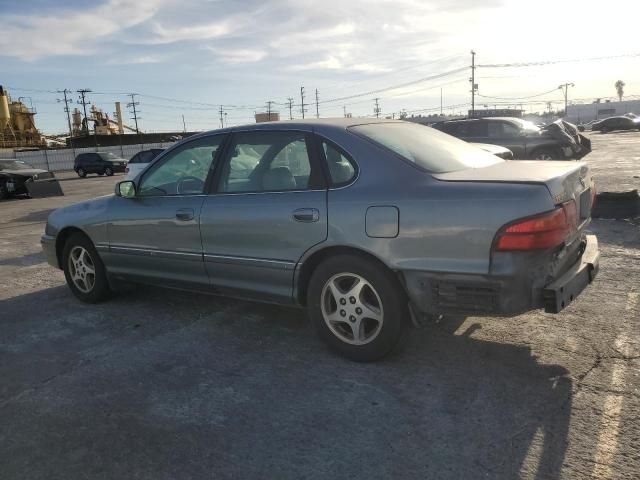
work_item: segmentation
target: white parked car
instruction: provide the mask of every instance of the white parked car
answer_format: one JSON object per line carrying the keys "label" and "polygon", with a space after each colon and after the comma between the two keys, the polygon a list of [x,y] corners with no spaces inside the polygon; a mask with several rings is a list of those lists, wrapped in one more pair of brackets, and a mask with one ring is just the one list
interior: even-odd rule
{"label": "white parked car", "polygon": [[127,167],[125,170],[127,180],[133,179],[155,158],[162,152],[165,150],[163,149],[151,149],[147,150],[143,150],[134,155],[128,162]]}

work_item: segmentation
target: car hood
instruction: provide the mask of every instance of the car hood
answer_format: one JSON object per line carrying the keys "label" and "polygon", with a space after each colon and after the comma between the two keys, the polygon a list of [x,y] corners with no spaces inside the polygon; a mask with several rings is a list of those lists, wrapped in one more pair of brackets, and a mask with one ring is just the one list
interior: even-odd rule
{"label": "car hood", "polygon": [[38,169],[34,168],[32,169],[8,169],[0,170],[0,175],[5,174],[20,176],[25,177],[31,177],[37,174],[48,173],[48,171],[43,169]]}
{"label": "car hood", "polygon": [[456,181],[502,183],[518,183],[545,184],[554,199],[555,203],[560,203],[567,200],[575,198],[576,194],[592,185],[592,178],[587,164],[583,162],[567,161],[520,161],[516,162],[502,162],[486,167],[474,169],[466,169],[453,172],[434,174],[434,178],[444,181]]}

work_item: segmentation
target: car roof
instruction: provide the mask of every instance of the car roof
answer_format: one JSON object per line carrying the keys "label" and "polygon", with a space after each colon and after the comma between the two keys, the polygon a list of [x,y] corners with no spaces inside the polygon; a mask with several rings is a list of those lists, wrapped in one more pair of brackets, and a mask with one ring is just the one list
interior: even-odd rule
{"label": "car roof", "polygon": [[357,118],[332,118],[310,119],[301,119],[266,122],[248,124],[207,131],[186,138],[194,139],[214,133],[225,133],[237,131],[285,130],[303,130],[310,131],[315,128],[329,128],[346,129],[354,126],[370,124],[395,123],[399,124],[412,123],[399,120],[371,118],[367,117],[359,117]]}

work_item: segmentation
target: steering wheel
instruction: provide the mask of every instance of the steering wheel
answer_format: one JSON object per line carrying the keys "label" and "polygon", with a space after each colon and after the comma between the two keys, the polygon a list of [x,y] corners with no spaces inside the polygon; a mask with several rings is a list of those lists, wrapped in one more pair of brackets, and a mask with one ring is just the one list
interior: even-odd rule
{"label": "steering wheel", "polygon": [[[200,179],[196,177],[192,176],[187,176],[179,179],[176,184],[176,188],[177,194],[185,194],[202,193],[203,188],[205,183]],[[199,192],[194,192],[193,189],[190,191],[183,191],[183,184],[187,182],[193,182],[198,185]]]}

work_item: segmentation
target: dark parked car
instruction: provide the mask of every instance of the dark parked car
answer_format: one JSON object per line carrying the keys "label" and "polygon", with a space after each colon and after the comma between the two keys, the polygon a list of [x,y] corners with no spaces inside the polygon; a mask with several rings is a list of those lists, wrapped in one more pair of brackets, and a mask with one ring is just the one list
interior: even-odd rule
{"label": "dark parked car", "polygon": [[132,179],[136,177],[150,162],[162,152],[165,150],[160,148],[153,149],[143,150],[137,153],[128,161],[127,167],[125,170],[127,180],[128,179]]}
{"label": "dark parked car", "polygon": [[557,314],[586,288],[598,271],[599,256],[596,236],[586,234],[594,193],[593,179],[586,162],[508,162],[437,130],[408,122],[349,118],[267,123],[223,129],[192,136],[165,151],[135,179],[118,182],[114,196],[104,196],[56,210],[49,216],[41,242],[49,263],[63,270],[69,287],[80,300],[91,303],[107,299],[112,289],[127,281],[198,290],[306,307],[321,337],[334,349],[356,360],[375,360],[393,350],[411,320],[443,314],[512,316],[538,307]]}
{"label": "dark parked car", "polygon": [[81,153],[76,156],[74,164],[74,171],[81,177],[86,177],[86,175],[91,173],[110,176],[117,172],[124,172],[127,165],[127,161],[109,152],[99,152],[95,153]]}
{"label": "dark parked car", "polygon": [[19,160],[0,160],[0,199],[5,199],[11,196],[20,195],[39,196],[37,197],[62,195],[62,191],[56,178],[53,172],[42,169],[35,168]]}
{"label": "dark parked car", "polygon": [[455,120],[436,123],[433,127],[463,140],[474,143],[483,143],[499,145],[512,151],[516,159],[558,160],[579,159],[591,151],[591,142],[585,137],[579,134],[576,127],[566,122],[560,121],[553,122],[542,129],[532,123],[518,118],[504,117]]}
{"label": "dark parked car", "polygon": [[640,130],[640,119],[634,118],[630,118],[626,116],[619,116],[615,117],[610,117],[597,122],[592,125],[592,131],[599,131],[602,133],[619,130]]}

